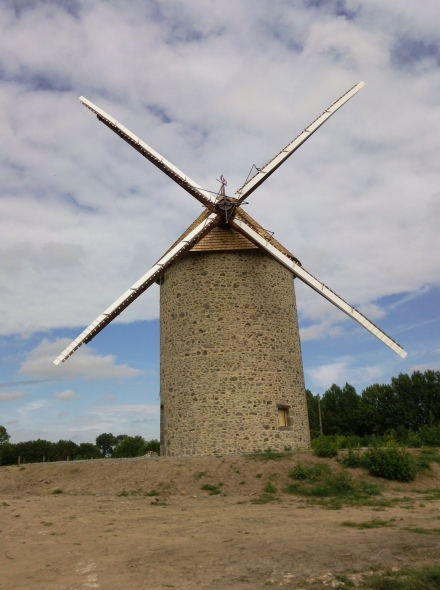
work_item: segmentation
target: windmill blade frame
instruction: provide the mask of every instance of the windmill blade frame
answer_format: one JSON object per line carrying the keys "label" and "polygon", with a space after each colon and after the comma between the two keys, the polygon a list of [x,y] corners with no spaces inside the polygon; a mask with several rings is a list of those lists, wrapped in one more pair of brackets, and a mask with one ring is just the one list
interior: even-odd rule
{"label": "windmill blade frame", "polygon": [[82,104],[97,115],[98,119],[102,122],[148,160],[189,193],[210,210],[214,211],[215,198],[207,191],[201,187],[194,181],[156,151],[112,117],[81,95],[79,99]]}
{"label": "windmill blade frame", "polygon": [[231,226],[249,239],[256,245],[267,252],[297,277],[326,299],[332,303],[347,315],[364,327],[401,357],[405,358],[407,354],[402,347],[355,308],[349,304],[325,285],[308,272],[300,265],[293,261],[262,237],[253,229],[240,219],[234,218],[231,222]]}
{"label": "windmill blade frame", "polygon": [[221,217],[216,214],[212,213],[199,224],[182,240],[172,248],[144,275],[125,292],[83,331],[53,362],[56,366],[68,358],[83,344],[89,342],[112,321],[127,307],[154,283],[158,280],[168,267],[187,252],[199,240],[221,222]]}
{"label": "windmill blade frame", "polygon": [[254,191],[306,141],[311,137],[316,130],[320,127],[340,108],[366,85],[361,81],[355,85],[331,105],[293,140],[288,144],[273,158],[261,168],[257,169],[257,173],[240,188],[236,191],[235,196],[239,205]]}

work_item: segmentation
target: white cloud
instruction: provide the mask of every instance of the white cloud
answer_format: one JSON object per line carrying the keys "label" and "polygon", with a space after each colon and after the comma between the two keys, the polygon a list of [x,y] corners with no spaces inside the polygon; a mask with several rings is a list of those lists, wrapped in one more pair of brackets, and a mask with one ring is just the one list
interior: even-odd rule
{"label": "white cloud", "polygon": [[[246,210],[299,258],[304,267],[348,302],[361,308],[374,321],[393,308],[379,307],[378,299],[402,293],[402,304],[423,293],[424,286],[440,283],[440,226],[439,168],[440,134],[432,132],[440,101],[438,0],[424,0],[422,11],[415,2],[386,3],[378,1],[275,3],[268,0],[221,3],[210,0],[178,0],[126,3],[77,0],[70,2],[9,2],[0,13],[0,122],[2,133],[0,156],[0,335],[23,334],[23,347],[7,351],[15,359],[24,358],[25,340],[37,331],[82,329],[147,271],[201,210],[199,204],[102,124],[77,101],[80,93],[102,107],[207,189],[217,190],[219,173],[226,176],[231,193],[242,184],[253,161],[262,166],[351,85],[363,78],[368,84],[251,196]],[[138,370],[84,346],[59,368],[51,364],[70,339],[44,340],[21,363],[20,374],[49,380],[126,378],[139,374]],[[303,342],[353,335],[351,320],[306,287],[297,287]],[[158,288],[154,285],[114,321],[127,322],[158,317],[159,308]],[[331,350],[316,380],[322,383],[341,374],[357,377],[351,362],[335,359]],[[433,324],[429,309],[399,322],[409,339],[417,326]],[[68,423],[72,433],[94,425]],[[65,385],[84,397],[77,382]]]}
{"label": "white cloud", "polygon": [[[29,332],[56,327],[87,325],[149,268],[199,211],[198,204],[92,117],[77,101],[80,92],[104,108],[207,188],[216,190],[219,170],[226,175],[231,191],[243,181],[252,162],[264,163],[352,84],[365,76],[367,87],[306,144],[250,199],[249,212],[275,233],[317,275],[351,303],[368,303],[386,294],[416,290],[440,274],[438,257],[429,255],[439,247],[438,222],[440,213],[431,196],[438,191],[438,170],[434,155],[440,150],[438,134],[430,133],[438,102],[436,95],[440,74],[434,62],[423,62],[423,69],[413,73],[391,59],[395,47],[405,35],[438,46],[438,33],[429,16],[432,8],[415,13],[408,1],[395,8],[374,3],[342,13],[335,3],[314,7],[245,0],[230,5],[193,1],[116,5],[97,0],[92,4],[78,1],[76,18],[62,5],[35,4],[21,8],[19,17],[7,6],[0,22],[0,49],[3,54],[0,107],[3,142],[0,151],[2,189],[0,249],[1,333]],[[154,318],[159,310],[155,286],[116,321]]]}
{"label": "white cloud", "polygon": [[37,347],[30,352],[27,358],[21,365],[19,373],[23,375],[42,378],[71,379],[77,377],[81,377],[85,379],[95,380],[133,377],[143,372],[123,364],[118,365],[114,356],[98,356],[92,347],[83,345],[65,364],[54,366],[53,361],[70,342],[70,339],[60,339],[53,341],[43,339]]}
{"label": "white cloud", "polygon": [[21,392],[6,392],[4,393],[0,393],[0,402],[4,402],[16,400],[24,398],[28,396],[25,393]]}
{"label": "white cloud", "polygon": [[314,324],[310,326],[306,327],[300,328],[300,335],[301,341],[305,341],[318,340],[328,337],[334,337],[342,335],[343,333],[342,329],[338,326],[334,326],[327,322],[323,322],[319,324]]}
{"label": "white cloud", "polygon": [[386,314],[384,310],[377,305],[372,303],[359,306],[359,311],[371,320],[374,321],[384,317]]}
{"label": "white cloud", "polygon": [[125,430],[135,432],[134,424],[141,423],[150,423],[156,425],[159,415],[159,404],[125,404],[123,405],[103,405],[95,406],[88,411],[86,419],[92,429],[99,432],[117,431],[120,433]]}
{"label": "white cloud", "polygon": [[79,396],[72,390],[67,389],[61,392],[55,393],[53,396],[55,399],[64,400],[78,399]]}
{"label": "white cloud", "polygon": [[[360,384],[368,383],[372,383],[380,379],[383,372],[383,364],[356,366],[354,358],[348,357],[337,360],[336,362],[324,364],[314,368],[306,369],[306,373],[310,380],[310,386],[312,390],[315,388],[322,392],[326,391],[332,384],[337,384],[342,387],[347,382],[356,387]],[[359,395],[362,392],[358,391]]]}
{"label": "white cloud", "polygon": [[19,422],[18,419],[16,419],[12,418],[7,421],[7,424],[14,425],[12,424],[17,424]]}

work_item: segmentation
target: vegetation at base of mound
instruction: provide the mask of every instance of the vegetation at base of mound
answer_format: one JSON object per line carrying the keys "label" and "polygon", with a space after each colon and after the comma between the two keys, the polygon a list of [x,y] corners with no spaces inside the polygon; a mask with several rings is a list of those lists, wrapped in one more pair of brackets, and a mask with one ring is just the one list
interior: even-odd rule
{"label": "vegetation at base of mound", "polygon": [[413,533],[421,534],[436,535],[440,535],[440,530],[439,528],[435,528],[427,529],[419,527],[408,527],[404,530],[406,530]]}
{"label": "vegetation at base of mound", "polygon": [[403,569],[399,571],[391,571],[381,574],[374,574],[364,581],[362,587],[374,590],[440,590],[440,566],[436,565],[434,566],[426,567],[419,570],[409,570]]}
{"label": "vegetation at base of mound", "polygon": [[369,521],[359,522],[361,523],[356,523],[352,521],[345,521],[341,523],[341,526],[356,528],[361,530],[366,529],[378,528],[383,527],[390,527],[395,526],[395,520],[394,518],[387,521],[380,519],[373,519]]}
{"label": "vegetation at base of mound", "polygon": [[417,472],[417,467],[413,458],[405,450],[393,447],[387,448],[370,448],[363,457],[363,462],[371,474],[375,476],[387,479],[405,482],[409,482],[414,480]]}
{"label": "vegetation at base of mound", "polygon": [[315,454],[320,457],[334,457],[338,455],[339,447],[337,442],[328,437],[321,436],[313,440],[312,448],[313,448]]}
{"label": "vegetation at base of mound", "polygon": [[217,495],[221,493],[221,489],[219,488],[224,484],[220,483],[217,485],[209,484],[205,484],[201,486],[201,490],[207,491],[212,495]]}
{"label": "vegetation at base of mound", "polygon": [[283,452],[274,451],[269,448],[263,451],[249,454],[246,455],[247,458],[256,460],[263,461],[276,460],[274,461],[290,459],[292,456],[292,451],[281,451]]}
{"label": "vegetation at base of mound", "polygon": [[288,474],[296,483],[286,485],[284,493],[305,497],[309,503],[319,504],[328,509],[339,509],[347,505],[380,505],[373,497],[382,494],[376,485],[364,480],[356,481],[348,471],[344,470],[334,474],[328,465],[324,464],[309,465],[299,464],[293,469]]}
{"label": "vegetation at base of mound", "polygon": [[122,492],[117,495],[121,497],[138,496],[143,496],[150,497],[159,496],[160,494],[157,490],[153,489],[153,490],[147,492],[139,488],[133,490],[127,491],[124,487],[122,491]]}

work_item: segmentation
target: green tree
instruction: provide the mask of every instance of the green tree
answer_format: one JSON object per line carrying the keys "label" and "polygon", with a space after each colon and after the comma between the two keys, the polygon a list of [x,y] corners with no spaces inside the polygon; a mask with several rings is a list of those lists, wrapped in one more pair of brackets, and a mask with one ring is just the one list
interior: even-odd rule
{"label": "green tree", "polygon": [[0,425],[0,444],[5,442],[9,441],[10,437],[10,436],[7,432],[6,428],[5,427]]}
{"label": "green tree", "polygon": [[3,466],[17,464],[18,454],[16,450],[16,445],[13,444],[6,441],[0,445],[0,465]]}
{"label": "green tree", "polygon": [[121,458],[136,457],[142,455],[142,449],[145,447],[146,443],[145,439],[141,436],[125,436],[125,438],[114,447],[113,456],[117,458]]}
{"label": "green tree", "polygon": [[140,455],[144,455],[148,453],[149,452],[154,452],[158,454],[159,456],[160,452],[160,443],[157,439],[153,439],[151,440],[146,442],[146,444],[142,447],[140,451]]}
{"label": "green tree", "polygon": [[360,399],[354,387],[347,383],[342,389],[338,386],[334,384],[325,392],[322,398],[321,405],[323,429],[325,435],[340,434],[357,434],[358,429],[359,411],[359,403]]}
{"label": "green tree", "polygon": [[400,416],[396,416],[396,402],[394,389],[391,385],[381,384],[383,385],[375,384],[366,388],[362,393],[359,405],[360,427],[359,425],[360,435],[373,435],[381,436],[388,432],[399,424]]}
{"label": "green tree", "polygon": [[78,447],[77,453],[75,457],[77,459],[82,459],[101,458],[102,455],[100,449],[95,445],[91,443],[81,443]]}
{"label": "green tree", "polygon": [[68,440],[59,440],[55,445],[56,461],[65,461],[68,456],[70,460],[74,459],[78,452],[78,445],[72,441]]}
{"label": "green tree", "polygon": [[113,451],[115,446],[118,442],[113,434],[109,433],[103,433],[96,438],[96,445],[99,449],[101,451],[102,457],[108,457],[113,455]]}
{"label": "green tree", "polygon": [[310,390],[306,389],[306,395],[307,407],[308,411],[309,425],[312,435],[315,433],[319,433],[320,429],[319,421],[319,417],[318,402],[319,404],[318,396],[313,394]]}

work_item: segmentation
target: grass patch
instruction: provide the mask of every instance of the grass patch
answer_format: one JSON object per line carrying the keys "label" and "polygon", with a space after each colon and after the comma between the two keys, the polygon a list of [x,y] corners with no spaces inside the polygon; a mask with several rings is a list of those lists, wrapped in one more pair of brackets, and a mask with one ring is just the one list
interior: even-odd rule
{"label": "grass patch", "polygon": [[278,460],[283,460],[288,459],[292,457],[292,452],[282,452],[274,451],[269,448],[262,452],[254,453],[246,455],[247,458],[261,461]]}
{"label": "grass patch", "polygon": [[440,454],[437,449],[433,448],[427,448],[421,450],[417,456],[415,460],[418,471],[431,471],[431,463],[435,463],[440,464]]}
{"label": "grass patch", "polygon": [[319,478],[324,475],[332,473],[330,467],[325,463],[320,463],[308,466],[298,463],[289,473],[289,477],[295,480],[301,481],[306,480],[314,480]]}
{"label": "grass patch", "polygon": [[440,500],[440,488],[431,488],[433,489],[421,490],[417,490],[416,492],[420,494],[423,494],[423,501],[431,501]]}
{"label": "grass patch", "polygon": [[264,493],[267,494],[274,494],[278,491],[277,490],[276,486],[269,481],[270,482],[267,482],[264,488]]}
{"label": "grass patch", "polygon": [[387,572],[383,574],[374,574],[363,583],[364,587],[374,590],[440,590],[440,566],[437,565],[424,568],[420,570],[401,570],[397,572]]}
{"label": "grass patch", "polygon": [[151,501],[151,505],[156,506],[168,506],[168,505],[165,501],[161,501],[157,498],[155,498],[155,501]]}
{"label": "grass patch", "polygon": [[53,489],[52,494],[57,495],[62,493],[64,492],[60,489],[58,488],[54,490]]}
{"label": "grass patch", "polygon": [[440,529],[436,528],[430,529],[426,529],[419,527],[408,527],[404,528],[409,532],[420,534],[436,535],[440,535]]}
{"label": "grass patch", "polygon": [[[343,471],[336,474],[329,472],[329,469],[314,470],[309,472],[306,479],[296,480],[296,483],[288,485],[284,490],[287,493],[300,496],[307,498],[308,502],[321,505],[326,508],[331,509],[339,509],[346,505],[373,505],[377,506],[382,504],[378,500],[371,497],[380,495],[380,491],[377,486],[368,482],[356,482],[348,471]],[[303,477],[303,472],[294,469],[290,475],[292,478],[300,476]]]}
{"label": "grass patch", "polygon": [[218,488],[223,484],[218,484],[218,486],[210,484],[203,484],[205,485],[201,486],[201,489],[205,491],[209,491],[210,495],[217,495],[221,493],[221,490]]}
{"label": "grass patch", "polygon": [[119,497],[140,496],[149,496],[151,497],[155,496],[159,496],[160,492],[154,489],[150,491],[146,492],[140,488],[128,491],[124,488],[123,488],[122,492],[118,495]]}
{"label": "grass patch", "polygon": [[360,530],[366,529],[370,529],[384,527],[391,527],[396,525],[394,523],[395,519],[391,519],[387,521],[380,519],[374,519],[358,523],[351,521],[345,521],[341,523],[341,526],[356,528]]}
{"label": "grass patch", "polygon": [[263,493],[257,498],[252,499],[251,502],[254,504],[266,504],[271,502],[275,502],[279,501],[275,494],[271,493]]}

